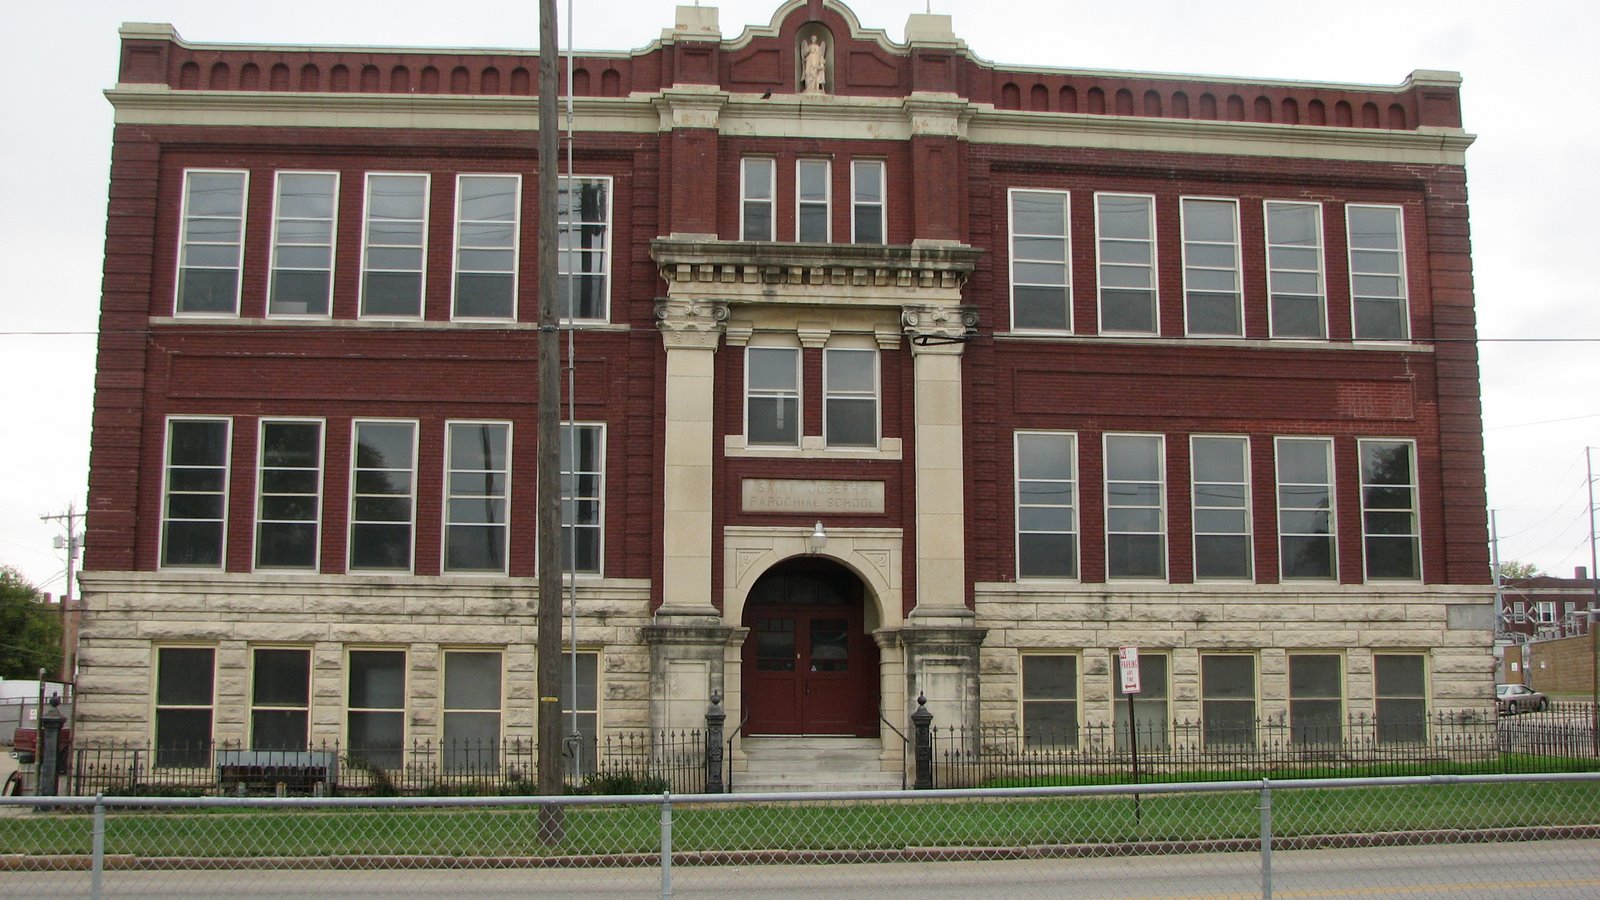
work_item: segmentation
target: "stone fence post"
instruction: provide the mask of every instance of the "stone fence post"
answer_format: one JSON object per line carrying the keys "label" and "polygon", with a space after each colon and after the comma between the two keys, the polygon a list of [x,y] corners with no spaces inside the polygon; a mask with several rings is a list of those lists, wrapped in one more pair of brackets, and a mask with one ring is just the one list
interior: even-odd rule
{"label": "stone fence post", "polygon": [[925,695],[918,693],[918,708],[912,715],[914,730],[914,742],[915,774],[914,789],[924,790],[933,788],[932,761],[933,757],[931,723],[934,715],[927,709]]}
{"label": "stone fence post", "polygon": [[706,713],[705,754],[705,793],[721,793],[725,791],[723,773],[723,762],[724,758],[723,737],[726,713],[722,708],[720,691],[713,690],[711,697],[711,704]]}

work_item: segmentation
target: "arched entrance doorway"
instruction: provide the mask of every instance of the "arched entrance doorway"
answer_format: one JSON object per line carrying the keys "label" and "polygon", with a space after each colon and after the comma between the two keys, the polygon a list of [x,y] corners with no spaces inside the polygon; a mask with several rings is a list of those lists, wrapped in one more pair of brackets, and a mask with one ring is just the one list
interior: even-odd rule
{"label": "arched entrance doorway", "polygon": [[744,608],[743,624],[751,630],[743,648],[743,690],[749,718],[745,726],[747,734],[878,735],[879,657],[877,646],[866,631],[863,585],[856,575],[833,561],[804,556],[775,565],[752,586]]}

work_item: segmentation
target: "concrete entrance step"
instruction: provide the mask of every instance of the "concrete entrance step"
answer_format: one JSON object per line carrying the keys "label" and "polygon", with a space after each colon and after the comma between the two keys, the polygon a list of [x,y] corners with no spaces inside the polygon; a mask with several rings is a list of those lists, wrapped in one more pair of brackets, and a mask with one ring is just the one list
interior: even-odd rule
{"label": "concrete entrance step", "polygon": [[742,745],[746,764],[745,771],[734,774],[733,789],[738,793],[820,790],[836,791],[897,790],[903,786],[900,772],[883,770],[880,760],[882,742],[875,738],[808,736],[758,736],[743,738]]}

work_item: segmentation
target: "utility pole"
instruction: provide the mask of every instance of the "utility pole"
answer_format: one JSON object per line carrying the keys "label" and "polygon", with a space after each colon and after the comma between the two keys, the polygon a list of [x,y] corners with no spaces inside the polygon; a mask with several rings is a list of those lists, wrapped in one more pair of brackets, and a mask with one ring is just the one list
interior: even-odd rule
{"label": "utility pole", "polygon": [[1504,595],[1500,565],[1496,517],[1497,510],[1490,509],[1489,514],[1489,520],[1491,536],[1491,563],[1495,596],[1495,625],[1494,632],[1497,637],[1506,631]]}
{"label": "utility pole", "polygon": [[[558,32],[555,0],[540,0],[540,14],[537,165],[539,191],[538,290],[539,294],[538,371],[537,561],[538,570],[536,708],[538,792],[547,798],[562,794],[560,697],[561,529],[559,471],[560,391],[557,203],[559,138],[558,127]],[[540,807],[540,837],[545,844],[558,843],[564,835],[562,807],[552,802]]]}
{"label": "utility pole", "polygon": [[72,682],[75,668],[76,652],[76,630],[69,627],[75,584],[77,558],[82,546],[83,533],[80,528],[81,517],[77,512],[73,503],[69,502],[67,512],[60,514],[39,516],[42,521],[64,522],[67,534],[65,538],[57,536],[52,545],[57,549],[65,549],[67,553],[66,572],[66,582],[59,604],[62,629],[62,658],[59,679],[64,682]]}

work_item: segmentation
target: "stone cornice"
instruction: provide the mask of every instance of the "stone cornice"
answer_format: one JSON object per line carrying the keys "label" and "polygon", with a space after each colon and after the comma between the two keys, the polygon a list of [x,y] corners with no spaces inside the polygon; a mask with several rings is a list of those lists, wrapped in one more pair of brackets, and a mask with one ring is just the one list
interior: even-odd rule
{"label": "stone cornice", "polygon": [[863,305],[947,304],[957,302],[982,250],[962,245],[934,247],[685,240],[669,238],[652,241],[652,254],[672,297],[701,297],[750,302]]}

